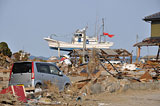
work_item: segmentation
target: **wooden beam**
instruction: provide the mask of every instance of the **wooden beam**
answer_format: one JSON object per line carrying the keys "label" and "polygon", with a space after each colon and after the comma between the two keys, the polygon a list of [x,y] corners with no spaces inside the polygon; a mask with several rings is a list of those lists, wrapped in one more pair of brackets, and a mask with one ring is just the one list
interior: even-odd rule
{"label": "wooden beam", "polygon": [[160,44],[158,50],[156,60],[157,62],[159,58],[160,46]]}
{"label": "wooden beam", "polygon": [[140,51],[141,47],[139,45],[138,48],[137,55],[136,62],[138,62],[138,58],[140,57]]}
{"label": "wooden beam", "polygon": [[130,57],[130,64],[132,64],[132,54]]}
{"label": "wooden beam", "polygon": [[58,57],[60,57],[60,47],[58,47]]}

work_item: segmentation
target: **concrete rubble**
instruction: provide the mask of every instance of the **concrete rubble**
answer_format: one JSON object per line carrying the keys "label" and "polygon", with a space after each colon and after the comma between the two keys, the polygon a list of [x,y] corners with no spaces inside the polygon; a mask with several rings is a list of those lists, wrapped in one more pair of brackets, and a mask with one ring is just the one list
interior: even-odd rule
{"label": "concrete rubble", "polygon": [[[81,61],[80,58],[74,64],[68,65],[64,63],[57,63],[57,64],[64,73],[69,76],[72,82],[72,84],[69,89],[66,90],[61,92],[52,84],[48,81],[46,81],[47,89],[41,90],[36,89],[36,92],[26,92],[27,96],[26,95],[27,101],[28,102],[24,103],[19,101],[16,96],[14,96],[10,94],[0,94],[0,105],[13,105],[36,106],[49,105],[60,106],[64,105],[69,106],[76,106],[76,105],[80,106],[88,104],[91,99],[87,96],[94,95],[101,93],[105,93],[108,94],[118,92],[118,93],[125,92],[128,90],[155,90],[155,89],[159,90],[160,88],[160,83],[159,70],[160,64],[157,62],[148,61],[147,63],[117,63],[113,64],[108,62],[102,62],[100,58],[105,60],[106,61],[107,59],[105,56],[97,54],[97,52],[93,50],[91,55],[89,56],[90,60],[85,64],[80,64]],[[12,62],[1,56],[0,61],[4,61],[0,64],[0,88],[1,90],[8,87],[9,74],[11,67]],[[94,101],[95,105],[102,105],[102,106],[106,103],[100,103],[102,102]],[[75,61],[71,59],[71,62]]]}

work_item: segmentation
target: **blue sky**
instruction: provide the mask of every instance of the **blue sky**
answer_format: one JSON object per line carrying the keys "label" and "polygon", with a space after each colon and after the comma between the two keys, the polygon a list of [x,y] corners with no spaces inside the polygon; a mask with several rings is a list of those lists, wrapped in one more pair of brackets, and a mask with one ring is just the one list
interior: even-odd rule
{"label": "blue sky", "polygon": [[[150,36],[150,24],[142,20],[144,17],[160,11],[160,0],[0,0],[0,42],[7,42],[12,52],[16,52],[22,49],[36,56],[43,56],[48,57],[53,55],[57,56],[57,51],[50,50],[47,43],[43,38],[48,36],[52,34],[57,34],[59,37],[54,38],[58,40],[70,42],[73,33],[77,29],[82,28],[88,25],[87,35],[95,35],[95,24],[97,19],[97,25],[101,25],[102,18],[106,19],[105,20],[105,32],[107,32],[116,35],[112,38],[107,38],[106,40],[114,42],[112,49],[116,49],[120,48],[127,49],[130,53],[133,49],[133,55],[135,55],[136,48],[132,45],[136,43],[136,35],[138,34],[139,37],[138,42]],[[141,55],[153,54],[156,55],[157,51],[157,47],[142,47]]]}

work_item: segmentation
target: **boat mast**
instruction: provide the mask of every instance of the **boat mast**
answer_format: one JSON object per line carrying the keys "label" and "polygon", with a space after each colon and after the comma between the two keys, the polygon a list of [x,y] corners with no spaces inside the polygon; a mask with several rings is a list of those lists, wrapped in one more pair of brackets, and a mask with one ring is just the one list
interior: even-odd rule
{"label": "boat mast", "polygon": [[100,34],[100,42],[103,42],[101,40],[103,35],[104,38],[104,42],[106,42],[105,37],[103,31],[104,33],[104,18],[102,18],[102,34]]}
{"label": "boat mast", "polygon": [[104,42],[106,42],[106,40],[104,34],[104,18],[102,18],[102,34],[104,38]]}
{"label": "boat mast", "polygon": [[97,27],[98,29],[97,22],[98,18],[97,17],[98,17],[96,13],[96,18],[95,29],[95,37],[97,37],[97,42],[99,42],[98,31],[98,30]]}

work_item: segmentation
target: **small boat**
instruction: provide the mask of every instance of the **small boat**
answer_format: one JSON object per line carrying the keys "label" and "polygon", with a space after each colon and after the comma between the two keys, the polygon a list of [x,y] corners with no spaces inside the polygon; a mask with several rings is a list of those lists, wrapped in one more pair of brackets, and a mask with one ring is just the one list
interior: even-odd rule
{"label": "small boat", "polygon": [[58,48],[62,51],[72,51],[74,49],[82,49],[84,45],[83,44],[84,38],[86,39],[86,45],[85,45],[87,49],[97,48],[104,49],[111,48],[109,47],[113,46],[113,42],[105,41],[107,42],[99,42],[97,37],[92,37],[86,36],[86,38],[85,38],[85,34],[86,28],[80,29],[82,30],[78,29],[74,34],[72,38],[72,39],[71,43],[64,42],[62,41],[58,41],[54,39],[50,36],[43,39],[47,41],[50,48],[51,49],[59,50],[58,49]]}

